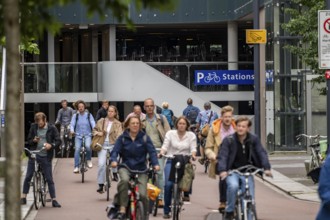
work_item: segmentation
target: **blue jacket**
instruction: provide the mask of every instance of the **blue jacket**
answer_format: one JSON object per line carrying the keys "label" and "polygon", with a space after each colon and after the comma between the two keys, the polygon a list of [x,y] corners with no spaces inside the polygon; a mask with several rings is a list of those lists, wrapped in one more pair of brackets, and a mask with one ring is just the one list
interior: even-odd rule
{"label": "blue jacket", "polygon": [[320,209],[316,219],[319,220],[326,220],[330,219],[330,156],[328,155],[323,166],[322,167],[320,173],[318,190],[319,196],[321,200]]}
{"label": "blue jacket", "polygon": [[111,161],[116,161],[119,154],[122,158],[122,163],[126,164],[129,168],[133,170],[137,170],[141,171],[146,170],[147,166],[146,167],[147,154],[149,154],[149,157],[153,166],[159,165],[156,151],[154,146],[149,136],[148,136],[142,131],[138,132],[136,139],[133,141],[129,135],[128,130],[125,130],[122,135],[117,138],[114,148],[111,153]]}
{"label": "blue jacket", "polygon": [[[222,142],[218,156],[218,163],[217,167],[218,169],[218,173],[232,169],[235,159],[239,142],[238,137],[236,132],[234,134],[226,137]],[[247,137],[245,141],[245,146],[249,146],[250,148],[251,164],[259,168],[263,168],[268,171],[271,167],[269,162],[267,153],[263,146],[262,146],[260,141],[258,137],[252,134],[248,133]],[[232,140],[229,139],[232,138]]]}

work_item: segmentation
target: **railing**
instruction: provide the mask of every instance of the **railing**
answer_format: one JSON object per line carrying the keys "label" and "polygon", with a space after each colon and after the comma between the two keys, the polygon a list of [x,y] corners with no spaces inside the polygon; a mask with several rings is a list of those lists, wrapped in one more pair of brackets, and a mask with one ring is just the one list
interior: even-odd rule
{"label": "railing", "polygon": [[59,63],[23,63],[24,79],[24,93],[68,93],[91,92],[97,92],[97,62],[90,62],[66,63],[63,62]]}

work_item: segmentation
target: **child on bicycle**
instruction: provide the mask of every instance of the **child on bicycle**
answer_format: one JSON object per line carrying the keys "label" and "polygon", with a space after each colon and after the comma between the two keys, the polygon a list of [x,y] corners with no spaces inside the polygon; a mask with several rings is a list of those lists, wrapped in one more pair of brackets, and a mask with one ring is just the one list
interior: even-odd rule
{"label": "child on bicycle", "polygon": [[[218,170],[220,174],[220,179],[225,180],[226,178],[227,188],[227,205],[225,209],[225,220],[232,220],[234,217],[234,211],[236,198],[239,186],[239,182],[243,182],[244,178],[235,173],[228,176],[228,171],[230,170],[239,168],[249,164],[253,165],[257,167],[264,168],[264,173],[268,176],[272,176],[270,163],[266,151],[261,144],[259,138],[249,132],[250,128],[252,124],[251,120],[245,116],[239,116],[236,121],[236,132],[232,135],[227,136],[223,141],[221,145],[220,151],[218,155]],[[254,199],[254,183],[252,175],[249,180],[250,191],[253,199]],[[245,187],[241,186],[243,192]]]}

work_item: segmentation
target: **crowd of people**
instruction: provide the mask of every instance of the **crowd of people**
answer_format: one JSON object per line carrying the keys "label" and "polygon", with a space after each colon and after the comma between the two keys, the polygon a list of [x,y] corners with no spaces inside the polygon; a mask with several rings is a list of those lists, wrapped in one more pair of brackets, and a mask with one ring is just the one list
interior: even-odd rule
{"label": "crowd of people", "polygon": [[[29,148],[41,150],[36,159],[44,171],[48,185],[53,207],[61,207],[56,199],[51,167],[53,155],[53,149],[60,147],[63,140],[64,129],[68,128],[74,141],[75,151],[73,173],[79,173],[80,148],[84,137],[87,154],[87,168],[93,168],[92,160],[91,144],[93,136],[101,137],[101,145],[111,148],[111,163],[114,181],[119,181],[115,200],[119,208],[117,219],[125,219],[126,214],[128,183],[130,175],[129,169],[142,171],[146,169],[149,161],[158,176],[158,186],[161,191],[158,202],[158,206],[163,208],[163,217],[166,219],[171,217],[171,202],[173,186],[173,180],[170,175],[173,163],[172,159],[166,159],[161,155],[189,155],[193,160],[197,157],[198,147],[201,156],[198,161],[203,164],[206,160],[210,160],[209,177],[215,179],[219,174],[219,212],[225,212],[225,219],[233,219],[233,211],[235,199],[239,186],[239,177],[235,175],[228,175],[228,171],[249,164],[264,168],[266,175],[271,176],[270,166],[267,154],[258,137],[250,133],[251,122],[248,117],[240,116],[234,119],[234,109],[230,106],[223,106],[219,114],[211,109],[211,102],[205,102],[203,112],[198,107],[194,106],[191,97],[187,101],[187,106],[179,117],[175,117],[167,102],[162,103],[163,108],[160,114],[156,113],[156,106],[152,98],[146,98],[143,105],[144,114],[140,105],[135,105],[132,112],[121,123],[118,116],[118,109],[113,105],[109,105],[109,101],[104,100],[94,119],[93,115],[86,108],[86,103],[81,100],[75,101],[74,109],[70,108],[66,100],[61,101],[62,108],[58,112],[55,123],[60,125],[59,132],[54,125],[47,122],[46,115],[40,112],[35,114],[35,123],[31,127],[28,137]],[[97,182],[98,186],[97,193],[104,193],[106,155],[107,151],[102,149],[97,152],[98,162]],[[28,170],[24,183],[21,203],[26,205],[26,195],[29,190],[29,183],[33,175],[34,163],[31,157],[28,164]],[[139,175],[139,188],[140,197],[146,207],[148,207],[147,188],[148,175]],[[190,191],[184,193],[183,201],[190,201],[191,187]],[[250,180],[251,189],[253,189],[253,180]]]}

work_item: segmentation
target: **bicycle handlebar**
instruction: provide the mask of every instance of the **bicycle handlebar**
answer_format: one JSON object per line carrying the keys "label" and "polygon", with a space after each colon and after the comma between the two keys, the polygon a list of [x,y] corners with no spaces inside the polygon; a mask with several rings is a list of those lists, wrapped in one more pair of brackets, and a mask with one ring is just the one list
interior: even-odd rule
{"label": "bicycle handlebar", "polygon": [[[230,171],[229,170],[228,175],[229,175],[233,173],[236,173],[242,176],[252,176],[260,172],[264,172],[264,169],[259,168],[252,165],[247,165]],[[244,169],[247,169],[243,172],[245,173],[240,172]],[[251,170],[254,170],[252,173]]]}
{"label": "bicycle handlebar", "polygon": [[149,168],[146,169],[141,171],[142,170],[133,170],[129,168],[126,164],[123,163],[119,165],[119,167],[123,167],[127,169],[130,173],[141,174],[146,174],[149,170]]}
{"label": "bicycle handlebar", "polygon": [[74,133],[75,136],[78,136],[83,138],[84,137],[88,136],[92,137],[92,133],[86,134]]}
{"label": "bicycle handlebar", "polygon": [[185,157],[189,157],[190,160],[192,158],[194,160],[192,156],[192,155],[185,154],[181,154],[171,155],[160,154],[159,156],[161,157],[159,158],[164,157],[168,159],[173,159],[178,156],[182,156],[181,155]]}
{"label": "bicycle handlebar", "polygon": [[31,150],[27,148],[24,148],[24,150],[28,151],[31,155],[33,159],[35,156],[35,155],[45,149],[45,147],[44,147],[39,150]]}
{"label": "bicycle handlebar", "polygon": [[310,135],[304,134],[300,134],[296,136],[296,137],[298,141],[301,137],[305,137],[309,139],[310,140],[314,139],[318,139],[322,138],[323,139],[327,138],[327,136],[323,136],[316,134],[318,135]]}

